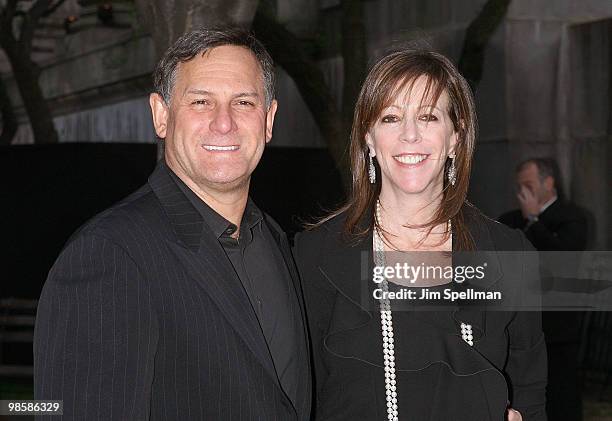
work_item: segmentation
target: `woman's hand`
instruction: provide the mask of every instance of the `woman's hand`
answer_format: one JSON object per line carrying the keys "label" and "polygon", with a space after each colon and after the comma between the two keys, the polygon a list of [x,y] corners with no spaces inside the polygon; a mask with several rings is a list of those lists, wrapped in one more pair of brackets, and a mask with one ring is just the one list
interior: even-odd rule
{"label": "woman's hand", "polygon": [[507,409],[506,421],[521,421],[523,420],[521,415],[520,412],[510,408]]}

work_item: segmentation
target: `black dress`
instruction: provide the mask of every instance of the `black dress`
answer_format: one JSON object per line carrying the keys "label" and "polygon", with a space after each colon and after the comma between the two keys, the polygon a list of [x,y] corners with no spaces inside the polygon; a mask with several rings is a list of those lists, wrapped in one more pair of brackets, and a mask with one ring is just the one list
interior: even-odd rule
{"label": "black dress", "polygon": [[[503,420],[508,404],[521,412],[525,421],[545,419],[546,353],[539,312],[513,311],[489,311],[459,302],[447,303],[439,310],[426,302],[423,311],[408,307],[393,307],[393,319],[399,415],[399,420],[468,421]],[[357,243],[347,243],[341,235],[343,220],[342,214],[314,230],[301,233],[296,238],[295,254],[302,277],[315,366],[316,404],[315,416],[317,420],[387,420],[380,315],[377,302],[371,295],[376,285],[367,276],[372,265],[372,234]],[[504,284],[507,290],[515,280],[519,283],[528,278],[538,279],[536,262],[523,251],[534,250],[519,231],[509,229],[466,207],[467,222],[478,250],[506,250],[516,252],[510,257],[491,259],[487,272],[487,287]],[[461,338],[461,322],[472,324],[474,343],[471,347]],[[442,290],[450,286],[442,285],[429,290]]]}

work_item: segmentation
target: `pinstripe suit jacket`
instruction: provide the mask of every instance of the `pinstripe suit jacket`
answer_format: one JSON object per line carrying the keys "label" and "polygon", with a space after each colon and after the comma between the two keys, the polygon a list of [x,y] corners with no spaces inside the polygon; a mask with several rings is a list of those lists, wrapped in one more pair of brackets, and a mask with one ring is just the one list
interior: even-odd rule
{"label": "pinstripe suit jacket", "polygon": [[[262,331],[241,284],[222,248],[199,214],[172,179],[165,164],[160,163],[145,186],[118,204],[95,217],[72,236],[51,270],[40,299],[34,333],[35,399],[61,399],[64,403],[64,419],[97,420],[303,420],[309,419],[311,400],[311,379],[308,349],[299,349],[300,370],[297,401],[292,402],[282,390]],[[290,270],[305,326],[301,289],[285,235],[267,214],[266,219]]]}

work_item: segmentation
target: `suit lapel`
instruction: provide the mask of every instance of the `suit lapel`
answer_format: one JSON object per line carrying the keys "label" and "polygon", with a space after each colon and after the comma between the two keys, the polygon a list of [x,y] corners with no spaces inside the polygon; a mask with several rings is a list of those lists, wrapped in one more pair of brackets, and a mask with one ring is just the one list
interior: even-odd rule
{"label": "suit lapel", "polygon": [[278,382],[268,348],[255,313],[241,283],[223,249],[198,212],[172,179],[165,164],[161,161],[149,179],[149,184],[160,201],[169,219],[178,240],[170,245],[172,249],[190,275],[217,305],[219,311],[223,314],[270,375]]}

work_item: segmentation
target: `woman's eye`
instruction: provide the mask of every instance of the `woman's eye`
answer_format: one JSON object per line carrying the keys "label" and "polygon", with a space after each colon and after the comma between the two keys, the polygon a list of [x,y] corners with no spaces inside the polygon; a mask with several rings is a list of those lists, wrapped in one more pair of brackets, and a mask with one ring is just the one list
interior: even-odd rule
{"label": "woman's eye", "polygon": [[395,115],[387,115],[383,117],[382,117],[381,121],[384,123],[390,123],[399,121],[399,117]]}
{"label": "woman's eye", "polygon": [[419,120],[426,122],[428,122],[437,121],[438,119],[435,115],[431,114],[424,114],[419,117]]}

